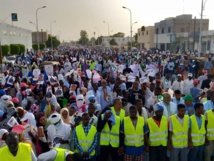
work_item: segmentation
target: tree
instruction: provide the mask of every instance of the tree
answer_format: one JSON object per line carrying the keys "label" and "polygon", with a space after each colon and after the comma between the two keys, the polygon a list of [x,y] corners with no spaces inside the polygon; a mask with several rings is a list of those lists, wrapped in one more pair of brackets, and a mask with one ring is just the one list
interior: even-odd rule
{"label": "tree", "polygon": [[[102,40],[103,36],[100,36],[96,39],[95,44],[98,45],[103,44],[102,43]],[[98,43],[99,43],[100,44],[98,44]]]}
{"label": "tree", "polygon": [[84,45],[88,44],[89,41],[87,32],[85,30],[81,30],[80,33],[80,39],[78,41],[79,44]]}
{"label": "tree", "polygon": [[10,46],[8,45],[3,45],[1,46],[2,52],[3,57],[4,56],[8,56],[8,54],[10,51]]}
{"label": "tree", "polygon": [[15,44],[10,44],[10,50],[12,55],[16,55],[20,53],[20,49],[19,45]]}
{"label": "tree", "polygon": [[22,54],[25,53],[25,46],[22,44],[16,44],[18,45],[20,49],[20,53],[18,54]]}
{"label": "tree", "polygon": [[[138,42],[136,41],[132,41],[132,47],[134,47],[138,48]],[[130,49],[131,47],[131,42],[128,42],[127,44]]]}
{"label": "tree", "polygon": [[138,34],[136,32],[134,36],[136,42],[138,42]]}
{"label": "tree", "polygon": [[111,36],[114,37],[124,37],[126,35],[124,33],[120,32],[117,33]]}
{"label": "tree", "polygon": [[[33,50],[37,50],[36,51],[38,50],[38,45],[37,44],[33,44],[32,46]],[[40,50],[44,50],[45,48],[45,44],[39,44]]]}
{"label": "tree", "polygon": [[112,38],[109,43],[111,44],[109,45],[118,45],[114,38]]}
{"label": "tree", "polygon": [[[52,36],[52,39],[53,48],[56,48],[60,45],[60,41],[58,40],[56,36]],[[48,36],[48,40],[46,42],[46,46],[50,48],[52,47],[51,44],[51,37],[49,34]],[[42,49],[41,48],[41,50],[42,50]]]}

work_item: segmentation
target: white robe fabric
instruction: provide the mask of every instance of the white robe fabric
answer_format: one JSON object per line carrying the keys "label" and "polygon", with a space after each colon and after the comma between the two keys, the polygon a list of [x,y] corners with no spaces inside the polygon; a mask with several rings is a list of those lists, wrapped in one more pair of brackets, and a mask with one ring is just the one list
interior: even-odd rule
{"label": "white robe fabric", "polygon": [[[176,105],[172,102],[170,102],[170,110],[169,108],[170,111],[167,110],[167,108],[162,100],[160,103],[159,101],[159,105],[160,105],[164,107],[163,116],[166,116],[164,117],[168,118],[172,115],[177,113],[177,109]],[[170,116],[169,112],[172,114]]]}
{"label": "white robe fabric", "polygon": [[[61,121],[61,125],[58,127],[57,127],[54,125],[49,125],[48,129],[47,127],[48,142],[51,142],[52,143],[54,139],[54,138],[58,136],[58,137],[61,136],[63,140],[67,140],[71,141],[70,139],[72,138],[71,135],[72,134],[70,125],[63,123],[63,121]],[[59,148],[60,147],[61,148],[70,150],[71,149],[69,144],[60,144]]]}

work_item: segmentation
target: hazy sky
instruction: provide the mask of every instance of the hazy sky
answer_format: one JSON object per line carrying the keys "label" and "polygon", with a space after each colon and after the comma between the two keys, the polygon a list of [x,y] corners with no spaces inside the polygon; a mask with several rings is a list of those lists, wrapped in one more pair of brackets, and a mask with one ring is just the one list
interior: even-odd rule
{"label": "hazy sky", "polygon": [[[18,22],[14,22],[14,25],[35,31],[36,30],[35,26],[29,23],[29,21],[36,22],[36,9],[42,6],[47,6],[46,8],[38,11],[39,29],[42,29],[46,31],[50,31],[50,22],[57,21],[52,26],[53,35],[58,35],[61,40],[69,41],[70,40],[78,40],[80,31],[83,29],[87,31],[90,38],[96,31],[96,38],[98,30],[93,27],[99,28],[99,34],[105,36],[108,34],[107,24],[102,22],[104,21],[108,22],[110,27],[110,35],[119,32],[124,32],[126,37],[130,35],[130,15],[128,10],[122,8],[123,5],[132,10],[132,22],[139,22],[133,26],[133,33],[135,33],[139,27],[143,26],[154,25],[154,23],[169,17],[173,17],[177,15],[186,14],[191,14],[199,19],[200,15],[201,5],[201,0],[0,0],[0,20],[6,19],[5,22],[11,24],[11,20],[10,13],[18,13]],[[204,18],[210,18],[209,29],[214,29],[214,12],[213,8],[214,4],[214,0],[207,0],[204,13]]]}

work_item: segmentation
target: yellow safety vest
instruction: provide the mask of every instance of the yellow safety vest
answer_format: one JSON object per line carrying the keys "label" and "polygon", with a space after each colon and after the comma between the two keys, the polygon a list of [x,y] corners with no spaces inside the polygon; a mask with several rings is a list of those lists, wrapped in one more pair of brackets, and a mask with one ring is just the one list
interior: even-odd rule
{"label": "yellow safety vest", "polygon": [[[125,110],[124,109],[120,109],[120,115],[119,116],[121,121],[124,119],[125,115]],[[111,107],[111,109],[114,115],[117,116],[116,113],[115,109],[113,108],[115,107]]]}
{"label": "yellow safety vest", "polygon": [[8,146],[7,146],[0,148],[0,160],[3,161],[32,161],[31,154],[31,146],[28,144],[23,143],[19,143],[18,148],[18,150],[16,156],[14,157],[11,153],[8,148]]}
{"label": "yellow safety vest", "polygon": [[88,69],[93,70],[94,70],[95,66],[95,62],[91,62],[90,64],[90,68]]}
{"label": "yellow safety vest", "polygon": [[68,152],[68,153],[73,154],[73,152],[66,149],[58,148],[54,148],[54,151],[55,149],[57,153],[55,158],[54,161],[60,161],[65,160],[65,153]]}
{"label": "yellow safety vest", "polygon": [[182,126],[177,118],[177,115],[172,115],[171,118],[173,129],[172,142],[172,146],[176,148],[183,148],[188,146],[188,137],[189,121],[189,116],[187,115],[184,116],[184,119],[183,126]]}
{"label": "yellow safety vest", "polygon": [[[94,138],[97,132],[96,127],[95,128],[92,124],[89,131],[87,135],[85,133],[83,127],[83,125],[78,125],[76,128],[76,132],[78,141],[84,152],[88,152],[88,151],[92,144],[94,140]],[[93,150],[90,154],[90,156],[94,156],[95,154],[95,150]]]}
{"label": "yellow safety vest", "polygon": [[168,122],[166,117],[164,116],[162,116],[160,124],[160,127],[156,124],[153,118],[149,118],[147,121],[149,128],[149,145],[152,146],[161,146],[159,145],[165,146],[167,145],[168,129]]}
{"label": "yellow safety vest", "polygon": [[107,121],[104,127],[101,132],[100,141],[100,145],[103,146],[101,145],[108,146],[110,144],[112,147],[117,148],[119,147],[119,141],[120,125],[120,117],[116,116],[115,115],[116,123],[116,124],[111,127],[111,131],[108,124],[108,123]]}
{"label": "yellow safety vest", "polygon": [[202,115],[201,114],[202,120],[201,128],[199,130],[198,124],[196,118],[196,117],[197,116],[193,115],[190,117],[191,121],[191,134],[193,145],[194,146],[200,146],[204,144],[205,142],[205,136],[206,132],[205,127],[205,117],[206,116]]}
{"label": "yellow safety vest", "polygon": [[135,128],[134,126],[130,117],[131,116],[128,116],[124,118],[124,127],[125,141],[125,145],[128,146],[132,146],[139,147],[144,145],[144,124],[145,126],[144,118],[140,116],[137,117],[137,123]]}
{"label": "yellow safety vest", "polygon": [[207,113],[207,118],[208,122],[207,127],[207,139],[210,140],[214,140],[214,115],[212,110],[209,110],[205,113]]}

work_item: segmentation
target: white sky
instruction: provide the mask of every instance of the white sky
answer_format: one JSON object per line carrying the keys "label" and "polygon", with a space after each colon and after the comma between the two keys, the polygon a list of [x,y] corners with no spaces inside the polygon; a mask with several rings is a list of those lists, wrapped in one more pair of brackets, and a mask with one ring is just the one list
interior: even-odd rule
{"label": "white sky", "polygon": [[[108,34],[107,24],[102,22],[104,21],[108,22],[110,27],[110,35],[119,32],[124,32],[126,37],[130,35],[130,15],[128,10],[122,8],[123,5],[132,10],[132,22],[139,22],[133,26],[133,34],[142,26],[154,25],[154,23],[169,17],[174,17],[183,14],[191,14],[200,19],[201,0],[0,0],[0,20],[6,19],[7,23],[11,24],[11,20],[10,13],[18,13],[18,22],[14,22],[14,25],[35,31],[36,30],[35,26],[29,23],[29,21],[36,22],[36,9],[42,6],[47,6],[47,8],[38,11],[39,29],[43,29],[45,31],[50,31],[50,22],[58,21],[52,25],[53,35],[58,35],[61,40],[69,41],[70,40],[78,40],[80,31],[83,29],[87,31],[90,38],[95,31],[97,36],[97,31],[94,27],[99,28],[99,34],[105,36]],[[214,29],[214,13],[213,8],[214,4],[214,0],[207,0],[204,13],[204,18],[209,18],[209,29]]]}

